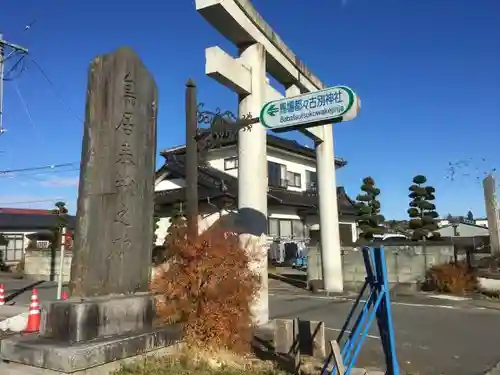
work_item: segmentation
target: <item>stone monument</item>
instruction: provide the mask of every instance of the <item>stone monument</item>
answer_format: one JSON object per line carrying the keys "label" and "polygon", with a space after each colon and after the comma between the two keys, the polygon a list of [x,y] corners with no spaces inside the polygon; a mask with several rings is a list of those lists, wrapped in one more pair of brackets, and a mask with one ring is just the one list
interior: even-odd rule
{"label": "stone monument", "polygon": [[175,325],[153,330],[154,300],[148,292],[151,262],[151,241],[153,233],[154,184],[156,145],[157,89],[153,78],[135,53],[130,48],[120,48],[113,53],[97,57],[91,64],[89,72],[78,203],[76,234],[70,286],[72,299],[65,301],[50,302],[43,307],[40,335],[10,338],[1,342],[2,359],[65,373],[71,373],[101,366],[107,363],[162,348],[179,339],[179,329]]}
{"label": "stone monument", "polygon": [[490,253],[496,255],[500,253],[500,219],[498,203],[496,193],[496,184],[494,176],[490,173],[483,181],[483,188],[484,192],[485,206],[487,217],[488,223],[488,227],[490,234]]}

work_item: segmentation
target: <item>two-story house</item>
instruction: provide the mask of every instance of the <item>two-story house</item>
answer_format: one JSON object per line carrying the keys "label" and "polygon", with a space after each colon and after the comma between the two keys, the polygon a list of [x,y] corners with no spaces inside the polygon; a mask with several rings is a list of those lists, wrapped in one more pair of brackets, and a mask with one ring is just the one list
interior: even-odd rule
{"label": "two-story house", "polygon": [[[315,151],[294,141],[267,134],[268,183],[268,237],[279,238],[310,239],[313,243],[319,239],[318,197],[316,191],[316,160]],[[200,213],[199,221],[201,230],[210,226],[222,217],[229,217],[228,213],[237,208],[238,176],[237,135],[224,139],[220,147],[203,152],[203,159],[200,163],[198,178],[199,182],[198,188]],[[161,217],[157,233],[157,244],[161,244],[165,237],[173,210],[181,208],[185,198],[185,145],[164,150],[161,154],[166,160],[164,165],[156,172],[155,191],[156,212]],[[341,242],[347,246],[357,239],[355,219],[356,211],[351,200],[346,194],[343,187],[337,187]],[[335,168],[340,168],[348,164],[343,159],[335,159]]]}

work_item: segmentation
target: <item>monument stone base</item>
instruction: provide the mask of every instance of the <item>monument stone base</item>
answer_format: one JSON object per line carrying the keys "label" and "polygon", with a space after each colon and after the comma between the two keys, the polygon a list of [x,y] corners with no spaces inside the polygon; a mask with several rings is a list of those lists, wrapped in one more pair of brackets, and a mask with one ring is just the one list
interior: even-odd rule
{"label": "monument stone base", "polygon": [[0,352],[2,360],[54,371],[63,374],[83,373],[87,370],[113,362],[159,350],[179,343],[181,338],[181,325],[171,325],[159,328],[152,328],[154,314],[153,297],[146,293],[128,296],[100,297],[79,300],[57,301],[43,306],[40,334],[10,337],[1,341]]}

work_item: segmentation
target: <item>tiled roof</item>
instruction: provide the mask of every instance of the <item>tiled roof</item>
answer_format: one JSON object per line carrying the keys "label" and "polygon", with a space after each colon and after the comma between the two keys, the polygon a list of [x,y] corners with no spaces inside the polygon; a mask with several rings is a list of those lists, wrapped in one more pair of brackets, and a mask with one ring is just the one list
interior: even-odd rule
{"label": "tiled roof", "polygon": [[[314,159],[316,158],[315,150],[300,144],[296,141],[283,138],[271,134],[267,134],[267,144],[270,146]],[[166,158],[172,155],[185,155],[185,146],[183,145],[164,150],[160,154]],[[222,139],[219,147],[231,146],[237,144],[237,136],[231,135]],[[340,167],[345,166],[348,162],[340,158],[335,158],[335,164]]]}
{"label": "tiled roof", "polygon": [[48,215],[52,214],[52,211],[47,209],[37,209],[17,208],[12,208],[6,207],[4,208],[0,207],[0,213],[24,214],[41,214]]}
{"label": "tiled roof", "polygon": [[[8,213],[0,212],[0,231],[7,231],[24,230],[28,231],[54,228],[57,224],[57,216],[55,215],[44,213],[39,214],[27,213]],[[75,228],[76,216],[68,216],[69,229]]]}

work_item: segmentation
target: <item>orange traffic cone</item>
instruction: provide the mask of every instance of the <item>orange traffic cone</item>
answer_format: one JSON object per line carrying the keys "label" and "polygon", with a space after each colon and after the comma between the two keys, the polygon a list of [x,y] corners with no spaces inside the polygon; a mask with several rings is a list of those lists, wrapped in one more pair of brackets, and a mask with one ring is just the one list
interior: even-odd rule
{"label": "orange traffic cone", "polygon": [[0,284],[0,306],[6,305],[5,304],[5,292],[4,285],[2,284]]}
{"label": "orange traffic cone", "polygon": [[64,291],[61,294],[61,299],[64,300],[68,300],[69,298],[68,292]]}
{"label": "orange traffic cone", "polygon": [[31,300],[31,303],[29,309],[29,313],[27,325],[25,332],[30,333],[38,332],[40,327],[40,302],[38,296],[38,291],[35,289],[33,289]]}

